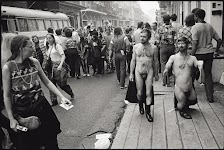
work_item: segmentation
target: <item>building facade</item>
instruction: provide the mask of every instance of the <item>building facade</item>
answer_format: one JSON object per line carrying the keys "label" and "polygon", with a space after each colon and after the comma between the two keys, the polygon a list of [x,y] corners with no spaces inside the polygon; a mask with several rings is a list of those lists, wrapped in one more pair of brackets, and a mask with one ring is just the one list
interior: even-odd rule
{"label": "building facade", "polygon": [[24,8],[32,9],[47,10],[45,11],[60,12],[65,13],[70,19],[71,25],[76,28],[82,27],[87,25],[91,25],[95,27],[103,26],[105,21],[109,21],[110,24],[114,26],[123,26],[121,27],[130,26],[136,26],[138,21],[143,21],[145,22],[149,20],[142,10],[138,2],[139,1],[2,1],[2,5],[9,6]]}
{"label": "building facade", "polygon": [[[160,1],[160,8],[164,10],[164,12],[170,15],[175,13],[178,16],[177,21],[183,25],[184,25],[184,20],[187,15],[188,14],[195,8],[199,8],[204,9],[206,13],[205,20],[207,22],[212,25],[220,37],[222,39],[223,39],[224,33],[223,34],[224,28],[224,22],[223,9],[224,11],[223,1],[168,1]],[[215,41],[213,41],[213,44],[215,44]],[[158,18],[163,16],[161,15]]]}

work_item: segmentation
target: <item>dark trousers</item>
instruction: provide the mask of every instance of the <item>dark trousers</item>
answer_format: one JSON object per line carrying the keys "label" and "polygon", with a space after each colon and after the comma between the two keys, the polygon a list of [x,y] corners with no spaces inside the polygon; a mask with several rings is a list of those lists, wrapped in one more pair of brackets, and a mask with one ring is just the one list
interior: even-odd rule
{"label": "dark trousers", "polygon": [[[174,54],[175,46],[173,45],[162,44],[160,47],[160,56],[161,68],[161,72],[162,74],[165,69],[165,66],[168,61],[170,56]],[[164,76],[163,79],[163,83],[165,84],[169,84],[169,80],[168,76]]]}
{"label": "dark trousers", "polygon": [[102,72],[102,58],[100,57],[94,57],[93,60],[94,58],[94,62],[92,66],[93,66],[94,73],[96,73],[96,68],[97,70],[97,74],[101,74]]}
{"label": "dark trousers", "polygon": [[[68,85],[67,80],[67,72],[62,71],[64,70],[64,65],[61,71],[56,71],[57,66],[55,66],[53,70],[54,70],[53,73],[53,78],[51,73],[50,75],[49,78],[54,85],[57,86],[57,85],[68,94],[71,95],[73,94],[73,92],[70,86]],[[57,102],[57,95],[50,91],[50,97],[52,102]]]}
{"label": "dark trousers", "polygon": [[66,57],[67,61],[66,61],[68,64],[70,68],[71,69],[70,74],[72,77],[79,76],[80,76],[80,56],[77,54],[67,54]]}
{"label": "dark trousers", "polygon": [[207,54],[195,54],[196,58],[199,60],[203,60],[204,64],[203,65],[203,69],[205,77],[205,90],[207,98],[207,99],[212,100],[214,99],[213,95],[214,91],[214,88],[212,76],[212,69],[213,57],[213,53],[209,53]]}
{"label": "dark trousers", "polygon": [[126,68],[126,55],[122,55],[120,52],[116,52],[118,53],[115,53],[115,66],[117,78],[120,83],[120,86],[123,87],[124,87],[125,82]]}
{"label": "dark trousers", "polygon": [[128,53],[127,56],[127,66],[128,64],[127,69],[127,71],[130,75],[130,65],[132,57],[132,53]]}

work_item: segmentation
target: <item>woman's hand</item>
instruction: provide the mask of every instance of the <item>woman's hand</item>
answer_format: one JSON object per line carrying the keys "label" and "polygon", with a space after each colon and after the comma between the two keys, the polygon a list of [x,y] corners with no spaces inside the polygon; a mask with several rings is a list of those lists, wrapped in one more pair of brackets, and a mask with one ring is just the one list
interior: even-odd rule
{"label": "woman's hand", "polygon": [[16,133],[17,131],[17,130],[16,126],[19,125],[18,121],[16,119],[12,119],[11,121],[10,119],[10,128],[14,130]]}
{"label": "woman's hand", "polygon": [[68,99],[64,97],[61,98],[61,103],[64,103],[70,105],[73,103]]}

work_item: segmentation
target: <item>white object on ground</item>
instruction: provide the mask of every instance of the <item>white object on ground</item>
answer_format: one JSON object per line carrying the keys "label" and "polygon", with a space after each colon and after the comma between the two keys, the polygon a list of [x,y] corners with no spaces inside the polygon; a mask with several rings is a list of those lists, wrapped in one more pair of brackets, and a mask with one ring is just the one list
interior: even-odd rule
{"label": "white object on ground", "polygon": [[67,110],[71,109],[74,105],[68,105],[64,103],[61,103],[60,106],[65,109]]}
{"label": "white object on ground", "polygon": [[96,139],[106,138],[110,139],[108,138],[112,138],[112,134],[110,133],[107,133],[103,134],[98,134],[96,135]]}
{"label": "white object on ground", "polygon": [[98,149],[108,149],[110,145],[110,140],[107,138],[102,138],[98,139],[98,140],[95,144],[94,142],[95,147],[93,148]]}

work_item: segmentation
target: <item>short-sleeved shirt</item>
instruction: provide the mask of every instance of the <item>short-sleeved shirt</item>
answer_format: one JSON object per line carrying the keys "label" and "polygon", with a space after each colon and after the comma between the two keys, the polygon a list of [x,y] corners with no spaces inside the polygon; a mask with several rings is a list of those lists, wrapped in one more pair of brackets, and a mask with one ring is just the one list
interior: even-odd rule
{"label": "short-sleeved shirt", "polygon": [[49,48],[46,53],[46,54],[48,58],[50,53],[50,57],[52,61],[61,61],[61,57],[63,57],[60,55],[64,55],[64,51],[61,45],[60,44],[56,44],[56,46],[52,45],[54,46],[49,46]]}
{"label": "short-sleeved shirt", "polygon": [[192,35],[191,30],[192,26],[187,26],[189,27],[185,26],[184,27],[180,29],[177,35],[177,39],[184,37],[186,37],[187,38],[189,42],[188,47],[190,50],[192,47]]}
{"label": "short-sleeved shirt", "polygon": [[172,23],[172,27],[177,31],[175,32],[179,32],[179,31],[182,27],[182,25],[181,24],[176,22],[172,22],[171,25]]}
{"label": "short-sleeved shirt", "polygon": [[133,34],[133,43],[134,41],[136,45],[137,44],[141,42],[140,40],[140,36],[141,30],[139,27]]}
{"label": "short-sleeved shirt", "polygon": [[170,25],[166,25],[164,24],[160,26],[158,30],[159,38],[159,43],[162,44],[173,44],[175,43],[176,35],[176,30]]}
{"label": "short-sleeved shirt", "polygon": [[152,30],[151,31],[151,37],[149,41],[151,44],[155,44],[156,41],[158,43],[159,36],[158,32],[158,28],[156,31]]}
{"label": "short-sleeved shirt", "polygon": [[217,33],[211,25],[207,23],[197,23],[191,28],[192,36],[192,40],[197,40],[198,42],[198,46],[196,52],[196,54],[202,54],[213,53],[214,51],[212,43],[212,38],[216,39],[217,41],[219,38],[219,37]]}

